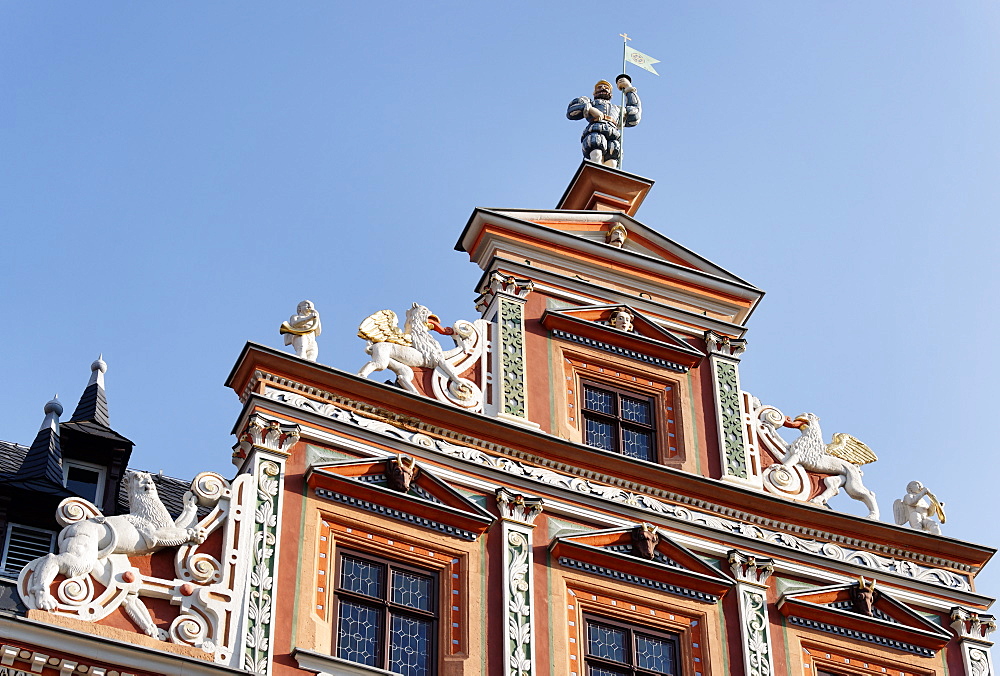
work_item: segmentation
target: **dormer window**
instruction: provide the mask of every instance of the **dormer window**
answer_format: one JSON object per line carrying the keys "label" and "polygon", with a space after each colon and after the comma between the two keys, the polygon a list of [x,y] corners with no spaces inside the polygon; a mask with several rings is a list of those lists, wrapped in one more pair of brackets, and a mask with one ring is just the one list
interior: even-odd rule
{"label": "dormer window", "polygon": [[653,398],[607,386],[584,383],[583,414],[585,425],[585,444],[641,460],[656,461],[656,430]]}
{"label": "dormer window", "polygon": [[98,506],[101,504],[106,476],[106,468],[102,466],[74,460],[63,460],[63,469],[65,486],[79,496]]}

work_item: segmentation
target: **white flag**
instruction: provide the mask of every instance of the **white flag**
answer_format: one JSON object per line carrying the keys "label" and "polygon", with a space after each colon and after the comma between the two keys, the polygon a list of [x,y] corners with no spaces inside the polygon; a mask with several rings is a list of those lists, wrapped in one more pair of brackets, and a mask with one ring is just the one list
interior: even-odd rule
{"label": "white flag", "polygon": [[626,45],[626,60],[656,75],[658,75],[657,71],[653,68],[653,64],[661,62]]}

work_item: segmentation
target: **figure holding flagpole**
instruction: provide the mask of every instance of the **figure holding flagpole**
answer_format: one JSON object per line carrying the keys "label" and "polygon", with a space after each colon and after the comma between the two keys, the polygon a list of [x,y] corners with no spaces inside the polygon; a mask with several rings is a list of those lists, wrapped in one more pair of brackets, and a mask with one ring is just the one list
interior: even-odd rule
{"label": "figure holding flagpole", "polygon": [[[626,127],[636,126],[641,118],[641,103],[630,77],[624,72],[616,78],[617,88],[623,93],[622,106],[612,104],[612,85],[604,79],[595,84],[593,98],[579,97],[570,102],[566,116],[571,120],[586,119],[588,123],[581,138],[584,157],[596,163],[615,168],[619,168],[622,155],[622,130]],[[629,61],[657,75],[651,65],[657,61],[627,46],[628,35],[621,35],[625,40],[623,69]]]}

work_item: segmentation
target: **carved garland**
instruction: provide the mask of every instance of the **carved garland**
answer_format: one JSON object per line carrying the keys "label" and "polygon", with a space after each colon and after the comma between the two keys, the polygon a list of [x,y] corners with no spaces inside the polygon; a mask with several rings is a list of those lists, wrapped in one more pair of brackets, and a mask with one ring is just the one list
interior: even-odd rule
{"label": "carved garland", "polygon": [[270,644],[272,633],[273,599],[275,551],[277,531],[278,505],[275,497],[278,493],[281,470],[278,464],[269,460],[261,460],[257,467],[257,506],[254,513],[253,546],[253,564],[250,571],[245,650],[243,668],[258,674],[268,674],[270,666]]}
{"label": "carved garland", "polygon": [[767,630],[766,601],[764,593],[753,590],[741,585],[741,602],[746,633],[746,654],[748,655],[747,676],[771,676],[772,672],[770,661],[769,646]]}
{"label": "carved garland", "polygon": [[748,478],[748,467],[743,427],[742,411],[739,388],[737,380],[737,367],[735,363],[713,358],[713,363],[716,381],[717,401],[720,418],[720,427],[725,456],[725,470],[727,475],[744,479]]}
{"label": "carved garland", "polygon": [[502,390],[503,413],[519,417],[525,417],[525,371],[523,345],[523,302],[500,297],[500,340],[502,368],[502,376],[500,386]]}
{"label": "carved garland", "polygon": [[[371,419],[331,404],[314,401],[290,392],[267,388],[263,396],[307,411],[312,412],[383,435],[392,437],[512,475],[575,491],[595,497],[724,532],[874,570],[960,591],[971,591],[970,577],[945,570],[920,565],[909,560],[877,555],[871,552],[796,536],[787,532],[771,530],[754,524],[720,517],[664,502],[643,493],[633,493],[617,487],[600,484],[579,477],[525,464],[506,457],[490,455],[474,448],[454,444],[417,432],[412,432],[388,423]],[[671,494],[669,498],[681,501],[691,501],[684,496]],[[727,510],[731,515],[740,516],[736,510]],[[712,507],[706,503],[697,506]]]}
{"label": "carved garland", "polygon": [[525,534],[518,531],[510,531],[507,535],[506,543],[509,562],[507,583],[509,591],[508,606],[508,624],[507,633],[509,664],[509,673],[515,676],[529,676],[532,672],[531,645],[531,605],[529,577],[529,565],[530,544]]}

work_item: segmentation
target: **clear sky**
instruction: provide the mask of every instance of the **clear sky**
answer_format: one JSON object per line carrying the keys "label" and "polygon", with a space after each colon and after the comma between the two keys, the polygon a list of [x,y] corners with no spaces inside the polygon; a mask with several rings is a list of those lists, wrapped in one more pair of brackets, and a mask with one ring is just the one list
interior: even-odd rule
{"label": "clear sky", "polygon": [[[355,372],[365,360],[356,325],[372,311],[425,303],[447,323],[475,316],[473,287],[481,272],[452,247],[474,206],[552,208],[580,162],[580,124],[564,119],[568,102],[621,70],[620,32],[629,32],[634,47],[659,60],[660,78],[636,69],[633,75],[644,105],[642,124],[626,133],[625,169],[657,180],[637,218],[769,292],[751,321],[741,375],[745,389],[792,415],[810,410],[821,416],[825,434],[847,431],[869,444],[881,459],[864,470],[887,521],[908,480],[919,479],[947,503],[946,535],[996,546],[997,414],[997,260],[1000,244],[1000,4],[992,1],[658,1],[647,3],[568,2],[442,3],[255,2],[73,3],[10,1],[0,4],[0,210],[3,242],[5,388],[0,389],[0,438],[29,444],[55,391],[72,411],[99,352],[105,355],[112,425],[137,443],[132,465],[187,478],[206,468],[227,473],[238,400],[221,385],[247,339],[280,348],[277,328],[303,297],[313,299],[323,316],[320,362]],[[1000,561],[978,580],[981,592],[1000,595]],[[842,494],[833,506],[859,515],[862,507]]]}

